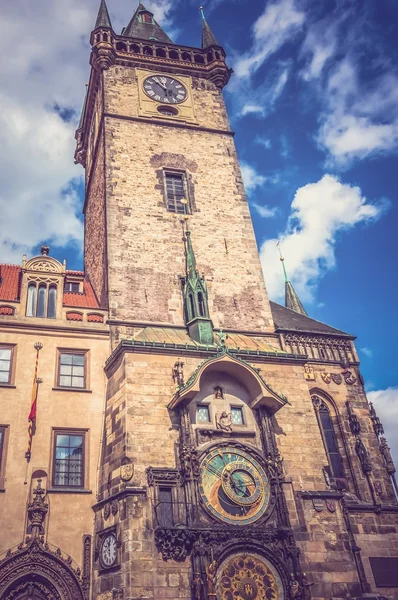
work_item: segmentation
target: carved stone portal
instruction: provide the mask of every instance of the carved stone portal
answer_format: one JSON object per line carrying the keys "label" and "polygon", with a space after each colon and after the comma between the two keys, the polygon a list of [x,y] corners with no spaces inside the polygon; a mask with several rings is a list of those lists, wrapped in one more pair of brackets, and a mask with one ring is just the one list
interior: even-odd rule
{"label": "carved stone portal", "polygon": [[21,544],[15,552],[9,551],[5,557],[0,562],[0,599],[5,600],[20,600],[25,597],[30,597],[29,592],[35,600],[87,600],[88,596],[83,591],[80,569],[73,568],[71,559],[63,557],[59,549],[52,551],[47,544],[42,544],[38,538],[34,538],[26,545]]}

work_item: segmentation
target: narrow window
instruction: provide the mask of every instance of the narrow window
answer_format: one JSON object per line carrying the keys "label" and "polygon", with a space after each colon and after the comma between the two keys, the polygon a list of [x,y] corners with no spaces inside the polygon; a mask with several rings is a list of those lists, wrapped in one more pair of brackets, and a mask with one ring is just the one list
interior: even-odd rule
{"label": "narrow window", "polygon": [[64,290],[65,292],[74,293],[79,293],[80,287],[78,282],[66,282],[65,285]]}
{"label": "narrow window", "polygon": [[36,303],[36,284],[32,283],[31,282],[28,286],[27,304],[26,313],[27,316],[31,317],[35,315]]}
{"label": "narrow window", "polygon": [[203,296],[203,295],[200,291],[198,294],[198,295],[199,314],[203,317],[206,316],[206,309],[205,302]]}
{"label": "narrow window", "polygon": [[2,462],[2,458],[4,442],[5,433],[5,429],[4,427],[0,427],[0,468],[1,470]]}
{"label": "narrow window", "polygon": [[167,201],[167,205],[168,211],[183,214],[187,211],[186,207],[189,206],[180,201],[185,198],[184,187],[184,178],[182,174],[170,173],[166,173],[165,176],[166,187]]}
{"label": "narrow window", "polygon": [[61,433],[55,433],[54,455],[53,484],[56,487],[71,487],[80,488],[84,487],[84,434],[80,434],[69,432],[63,432]]}
{"label": "narrow window", "polygon": [[43,317],[45,316],[46,294],[46,287],[45,285],[39,285],[37,304],[36,316],[39,317]]}
{"label": "narrow window", "polygon": [[342,479],[346,478],[342,459],[338,446],[336,435],[329,408],[324,401],[316,396],[314,396],[313,401],[317,414],[318,422],[321,432],[323,441],[327,455],[330,469],[332,477]]}
{"label": "narrow window", "polygon": [[242,425],[244,424],[243,415],[243,409],[240,407],[231,407],[231,420],[233,425]]}
{"label": "narrow window", "polygon": [[206,423],[210,422],[210,415],[209,406],[207,405],[198,405],[197,408],[197,421],[198,423],[202,423],[206,422]]}
{"label": "narrow window", "polygon": [[0,384],[11,384],[11,376],[12,354],[12,348],[4,347],[0,347]]}
{"label": "narrow window", "polygon": [[59,368],[58,387],[65,387],[80,388],[82,389],[86,387],[86,353],[81,353],[59,352]]}
{"label": "narrow window", "polygon": [[173,506],[172,489],[170,488],[160,487],[158,491],[158,499],[157,514],[158,524],[162,527],[168,527],[173,526],[174,522],[173,515]]}
{"label": "narrow window", "polygon": [[47,316],[49,318],[55,318],[56,314],[56,297],[57,291],[55,286],[51,286],[49,289],[48,294]]}
{"label": "narrow window", "polygon": [[194,318],[195,316],[194,302],[193,295],[191,294],[189,294],[189,299],[190,313],[189,318],[190,320]]}

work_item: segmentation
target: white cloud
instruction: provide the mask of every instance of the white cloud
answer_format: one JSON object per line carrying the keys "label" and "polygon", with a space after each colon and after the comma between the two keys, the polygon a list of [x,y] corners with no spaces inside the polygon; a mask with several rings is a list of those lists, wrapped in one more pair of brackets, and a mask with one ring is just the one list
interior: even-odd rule
{"label": "white cloud", "polygon": [[366,357],[371,358],[373,354],[372,350],[366,347],[362,347],[364,348],[360,348],[360,350]]}
{"label": "white cloud", "polygon": [[398,387],[390,387],[384,390],[371,391],[367,393],[368,400],[373,403],[375,410],[383,425],[385,432],[385,436],[391,448],[392,454],[396,465],[398,465],[398,437],[396,433],[398,429]]}
{"label": "white cloud", "polygon": [[271,218],[275,217],[278,211],[277,207],[270,207],[266,205],[260,205],[256,203],[253,202],[252,205],[261,217],[266,218]]}
{"label": "white cloud", "polygon": [[[0,25],[0,34],[4,47],[13,48],[0,63],[1,90],[0,95],[0,204],[1,208],[0,239],[1,260],[20,263],[22,253],[30,253],[34,246],[45,240],[54,246],[73,243],[81,247],[83,229],[80,217],[81,207],[76,191],[76,183],[82,179],[82,169],[73,163],[74,143],[74,132],[84,96],[84,87],[89,75],[89,38],[99,7],[99,0],[69,0],[62,2],[42,0],[33,4],[20,0],[3,4]],[[114,28],[117,33],[127,24],[133,13],[132,6],[119,7],[115,1],[108,3]],[[170,0],[148,0],[146,4],[160,22],[170,21],[170,15],[175,3]],[[65,122],[54,108],[55,104],[71,112],[72,122]]]}
{"label": "white cloud", "polygon": [[241,110],[240,115],[245,116],[249,114],[259,114],[260,116],[264,116],[265,114],[265,107],[260,105],[250,104],[244,104],[244,105]]}
{"label": "white cloud", "polygon": [[[286,229],[279,237],[286,262],[288,273],[299,294],[304,301],[312,300],[317,283],[320,277],[335,266],[335,251],[336,237],[339,232],[351,229],[360,223],[375,221],[382,213],[386,206],[386,202],[368,203],[359,188],[342,183],[334,176],[326,174],[318,182],[305,185],[297,190],[291,206],[291,212]],[[284,291],[284,283],[281,271],[276,239],[270,239],[262,244],[260,254],[268,290],[271,298],[282,299]]]}
{"label": "white cloud", "polygon": [[329,153],[329,163],[342,167],[348,166],[356,159],[364,159],[370,156],[391,151],[398,148],[398,76],[391,73],[380,75],[370,84],[361,83],[359,79],[359,68],[351,58],[346,58],[338,64],[329,77],[325,96],[326,100],[326,105],[321,118],[321,125],[317,139],[320,145],[324,147]]}
{"label": "white cloud", "polygon": [[305,14],[297,8],[294,0],[277,0],[273,2],[268,2],[263,12],[254,24],[253,29],[253,41],[252,46],[248,52],[238,57],[234,64],[234,70],[238,78],[245,78],[249,77],[259,69],[269,56],[275,53],[287,40],[291,40],[296,33],[301,29],[305,19]]}
{"label": "white cloud", "polygon": [[257,135],[254,141],[256,143],[263,146],[266,149],[271,149],[272,147],[272,143],[270,139],[269,138],[265,138],[258,135]]}
{"label": "white cloud", "polygon": [[265,184],[267,178],[256,171],[255,168],[247,164],[248,163],[241,162],[241,170],[243,181],[246,191],[249,195],[253,191],[258,187],[260,187]]}

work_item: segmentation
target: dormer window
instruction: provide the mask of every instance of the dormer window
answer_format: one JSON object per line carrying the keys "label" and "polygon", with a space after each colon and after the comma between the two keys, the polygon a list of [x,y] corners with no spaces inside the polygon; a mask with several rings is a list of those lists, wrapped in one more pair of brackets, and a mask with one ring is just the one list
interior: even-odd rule
{"label": "dormer window", "polygon": [[68,280],[65,284],[64,291],[66,292],[79,293],[80,289],[80,285],[79,282],[69,281]]}
{"label": "dormer window", "polygon": [[143,12],[139,14],[139,20],[143,23],[150,24],[154,24],[154,19],[152,14],[148,12]]}
{"label": "dormer window", "polygon": [[30,317],[51,318],[56,318],[56,307],[57,289],[56,285],[48,285],[44,283],[37,284],[31,281],[28,286],[26,316]]}

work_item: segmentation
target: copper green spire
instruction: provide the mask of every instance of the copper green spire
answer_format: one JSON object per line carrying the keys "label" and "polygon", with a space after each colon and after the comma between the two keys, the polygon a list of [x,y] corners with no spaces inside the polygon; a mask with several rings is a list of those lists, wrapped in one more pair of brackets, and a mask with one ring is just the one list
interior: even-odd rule
{"label": "copper green spire", "polygon": [[200,10],[202,18],[202,49],[205,49],[210,46],[220,46],[213,33],[205,18],[204,13],[203,7],[201,5]]}
{"label": "copper green spire", "polygon": [[210,345],[214,343],[213,334],[213,325],[209,315],[207,286],[204,276],[200,276],[198,270],[194,251],[191,238],[191,233],[188,227],[188,215],[185,213],[183,229],[183,238],[185,250],[185,263],[186,273],[183,279],[184,283],[183,293],[184,309],[184,316],[190,337],[201,345]]}
{"label": "copper green spire", "polygon": [[102,27],[112,28],[108,11],[105,0],[101,0],[100,6],[95,26],[94,30],[95,29]]}
{"label": "copper green spire", "polygon": [[292,284],[289,280],[286,270],[284,262],[284,258],[282,255],[280,247],[278,242],[277,246],[278,246],[280,256],[280,260],[282,263],[285,279],[285,306],[291,310],[292,310],[303,315],[308,316],[306,311],[297,294]]}

